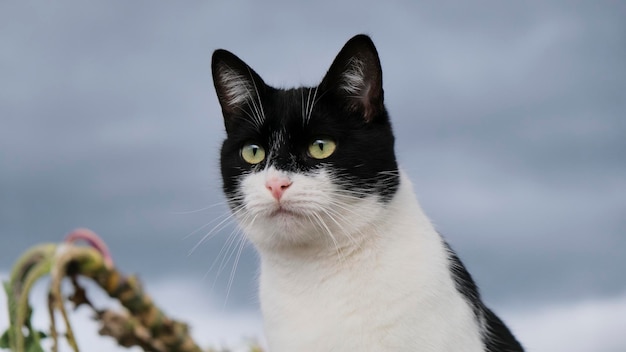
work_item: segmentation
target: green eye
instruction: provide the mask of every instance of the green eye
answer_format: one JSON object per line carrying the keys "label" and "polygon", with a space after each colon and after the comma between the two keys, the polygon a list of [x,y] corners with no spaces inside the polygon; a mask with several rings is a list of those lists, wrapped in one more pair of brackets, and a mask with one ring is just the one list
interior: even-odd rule
{"label": "green eye", "polygon": [[315,139],[308,147],[308,153],[312,158],[319,159],[323,159],[327,158],[332,155],[336,148],[336,143],[332,139],[326,138]]}
{"label": "green eye", "polygon": [[241,150],[241,155],[244,160],[245,161],[250,164],[257,164],[261,162],[265,159],[265,152],[264,148],[256,144],[250,143],[243,146]]}

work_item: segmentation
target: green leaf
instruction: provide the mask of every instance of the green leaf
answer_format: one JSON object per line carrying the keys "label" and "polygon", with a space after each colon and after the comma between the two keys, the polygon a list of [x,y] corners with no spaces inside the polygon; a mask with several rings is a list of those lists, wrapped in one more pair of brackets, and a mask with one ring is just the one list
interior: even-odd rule
{"label": "green leaf", "polygon": [[31,330],[28,335],[25,339],[25,352],[45,352],[42,347],[40,343],[40,337],[43,336],[45,337],[45,333],[44,333],[40,331],[35,331]]}
{"label": "green leaf", "polygon": [[0,337],[0,348],[5,349],[7,349],[11,347],[10,345],[9,338],[10,329],[7,329]]}
{"label": "green leaf", "polygon": [[45,352],[39,343],[35,343],[31,340],[27,340],[25,348],[25,352]]}

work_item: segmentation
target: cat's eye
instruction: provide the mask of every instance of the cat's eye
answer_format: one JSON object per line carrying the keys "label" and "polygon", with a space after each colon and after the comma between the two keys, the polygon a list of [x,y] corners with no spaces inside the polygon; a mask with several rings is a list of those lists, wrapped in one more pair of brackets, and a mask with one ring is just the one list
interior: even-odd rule
{"label": "cat's eye", "polygon": [[265,159],[265,151],[263,147],[259,145],[252,143],[248,143],[242,147],[241,151],[241,155],[244,160],[245,161],[250,164],[257,164],[261,162]]}
{"label": "cat's eye", "polygon": [[323,159],[327,158],[334,153],[336,147],[336,143],[332,139],[326,138],[315,139],[308,147],[308,153],[312,158],[319,159]]}

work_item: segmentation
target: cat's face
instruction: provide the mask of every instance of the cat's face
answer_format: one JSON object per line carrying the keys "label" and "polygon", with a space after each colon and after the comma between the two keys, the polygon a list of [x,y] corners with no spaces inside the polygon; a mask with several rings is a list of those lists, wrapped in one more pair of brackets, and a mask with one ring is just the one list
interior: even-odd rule
{"label": "cat's face", "polygon": [[215,86],[222,109],[227,135],[221,150],[221,168],[223,179],[223,188],[232,210],[249,237],[257,246],[270,247],[318,245],[336,246],[356,241],[361,228],[367,225],[394,195],[398,186],[398,174],[394,151],[394,140],[387,113],[383,105],[382,74],[376,49],[369,38],[361,35],[353,38],[343,47],[319,87],[283,90],[270,87],[245,63],[228,51],[218,50],[213,55],[212,68]]}

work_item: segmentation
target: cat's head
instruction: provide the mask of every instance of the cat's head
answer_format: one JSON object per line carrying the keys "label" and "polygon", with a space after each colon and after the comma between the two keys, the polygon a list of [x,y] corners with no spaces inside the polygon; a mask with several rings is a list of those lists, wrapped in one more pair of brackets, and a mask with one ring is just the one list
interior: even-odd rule
{"label": "cat's head", "polygon": [[223,114],[227,137],[221,149],[221,169],[223,180],[223,188],[232,210],[246,233],[257,246],[272,248],[291,246],[331,245],[336,247],[358,242],[364,227],[369,226],[395,194],[399,184],[392,129],[383,101],[382,72],[378,54],[370,38],[359,34],[347,42],[335,59],[323,80],[317,87],[303,87],[295,89],[277,89],[266,85],[259,75],[235,55],[225,50],[218,50],[213,53],[212,68],[214,83]]}

